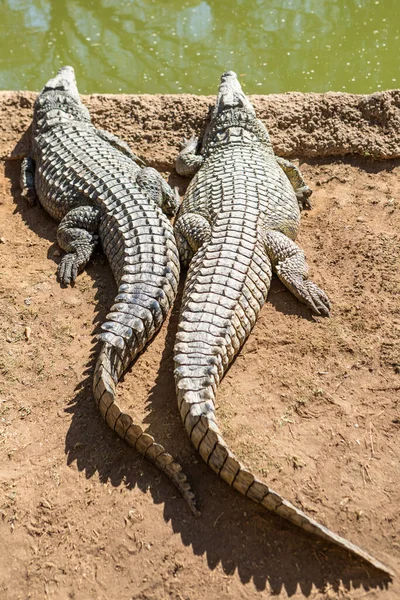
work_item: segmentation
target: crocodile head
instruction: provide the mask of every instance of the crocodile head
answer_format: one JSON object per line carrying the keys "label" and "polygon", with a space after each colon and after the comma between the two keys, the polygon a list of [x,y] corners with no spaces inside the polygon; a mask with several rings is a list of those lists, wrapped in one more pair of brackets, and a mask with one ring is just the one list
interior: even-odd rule
{"label": "crocodile head", "polygon": [[212,116],[215,119],[225,111],[235,109],[248,112],[255,117],[255,111],[253,106],[244,93],[234,71],[228,71],[222,74],[215,107]]}
{"label": "crocodile head", "polygon": [[41,93],[44,94],[50,92],[62,92],[66,94],[79,103],[80,101],[79,94],[76,81],[75,74],[73,67],[69,66],[65,66],[60,68],[56,76],[50,79],[45,85]]}
{"label": "crocodile head", "polygon": [[81,102],[77,86],[74,69],[70,66],[64,66],[57,72],[56,76],[52,78],[47,82],[36,100],[35,109],[35,118],[34,120],[39,127],[58,121],[79,120],[90,121],[90,116],[88,110]]}
{"label": "crocodile head", "polygon": [[259,140],[269,147],[270,143],[268,134],[263,124],[256,118],[255,109],[243,91],[237,77],[236,73],[232,71],[228,71],[222,74],[218,93],[215,105],[211,111],[210,117],[210,121],[205,131],[202,143],[202,153],[205,154],[213,148],[222,144],[229,143],[232,137],[239,136],[243,143],[253,143],[255,139]]}

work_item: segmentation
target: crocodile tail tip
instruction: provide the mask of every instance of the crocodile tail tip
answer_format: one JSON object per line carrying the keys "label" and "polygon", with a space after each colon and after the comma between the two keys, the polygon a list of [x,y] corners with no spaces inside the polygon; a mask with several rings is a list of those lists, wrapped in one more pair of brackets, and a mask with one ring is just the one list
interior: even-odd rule
{"label": "crocodile tail tip", "polygon": [[315,535],[349,551],[377,569],[387,574],[392,578],[395,574],[391,569],[362,549],[317,522],[266,485],[263,481],[258,480],[236,457],[228,447],[224,440],[217,424],[214,419],[203,414],[200,418],[195,416],[187,416],[185,424],[194,445],[208,465],[225,481],[245,496],[307,532]]}
{"label": "crocodile tail tip", "polygon": [[[309,533],[313,534],[348,551],[354,555],[360,557],[368,564],[394,578],[394,573],[391,569],[358,546],[330,530],[310,517],[272,490],[269,488],[269,493],[275,496],[272,502],[272,506],[268,506],[268,499],[265,506],[283,518],[288,520],[292,523]],[[275,509],[274,505],[278,498],[281,503]]]}
{"label": "crocodile tail tip", "polygon": [[93,391],[95,400],[101,414],[109,426],[125,441],[156,466],[159,470],[163,472],[178,490],[194,515],[199,515],[194,494],[180,464],[167,452],[162,445],[157,443],[151,435],[143,431],[142,427],[134,422],[131,416],[123,412],[117,404],[116,391],[118,380],[123,370],[123,366],[118,349],[105,342],[100,352],[95,369],[93,381]]}

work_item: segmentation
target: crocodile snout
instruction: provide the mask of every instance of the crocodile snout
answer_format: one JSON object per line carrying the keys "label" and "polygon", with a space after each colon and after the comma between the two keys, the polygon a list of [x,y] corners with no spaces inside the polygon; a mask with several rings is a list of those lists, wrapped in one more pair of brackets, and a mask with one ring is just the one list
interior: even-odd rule
{"label": "crocodile snout", "polygon": [[221,82],[224,81],[229,78],[233,78],[237,79],[237,75],[236,74],[234,71],[225,71],[221,76]]}
{"label": "crocodile snout", "polygon": [[69,66],[65,66],[60,68],[56,76],[52,78],[48,81],[44,87],[43,91],[50,91],[57,90],[64,91],[76,98],[79,99],[79,94],[76,81],[75,74],[73,67]]}
{"label": "crocodile snout", "polygon": [[227,71],[222,74],[216,106],[217,112],[219,113],[226,109],[239,108],[245,108],[254,114],[254,108],[242,90],[241,86],[234,71]]}

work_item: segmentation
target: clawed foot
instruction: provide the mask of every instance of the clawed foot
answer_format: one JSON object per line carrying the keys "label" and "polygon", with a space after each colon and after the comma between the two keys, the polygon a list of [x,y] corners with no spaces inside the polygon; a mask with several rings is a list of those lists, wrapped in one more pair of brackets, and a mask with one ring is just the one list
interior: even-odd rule
{"label": "clawed foot", "polygon": [[180,149],[183,150],[189,150],[195,152],[197,148],[199,139],[197,136],[193,135],[189,139],[185,138],[184,137],[180,143]]}
{"label": "clawed foot", "polygon": [[77,260],[77,255],[73,253],[64,255],[58,267],[57,274],[58,281],[62,284],[67,285],[73,285],[75,281],[79,271],[79,266]]}
{"label": "clawed foot", "polygon": [[312,205],[310,201],[309,202],[309,198],[312,194],[312,190],[307,186],[299,187],[296,191],[296,195],[298,202],[300,210],[311,209]]}
{"label": "clawed foot", "polygon": [[37,202],[37,194],[36,189],[32,187],[33,188],[24,188],[21,193],[21,197],[28,202],[30,206],[34,206]]}
{"label": "clawed foot", "polygon": [[309,307],[315,315],[330,317],[331,302],[325,292],[321,289],[313,282],[309,280],[303,280],[302,284],[297,289],[299,299]]}
{"label": "clawed foot", "polygon": [[170,192],[168,189],[168,193],[164,193],[163,199],[163,203],[162,208],[164,213],[169,216],[173,216],[176,214],[180,204],[179,188],[176,185]]}
{"label": "clawed foot", "polygon": [[180,205],[181,200],[178,186],[174,186],[173,191],[173,202],[170,209],[169,214],[174,215],[176,214],[178,209]]}

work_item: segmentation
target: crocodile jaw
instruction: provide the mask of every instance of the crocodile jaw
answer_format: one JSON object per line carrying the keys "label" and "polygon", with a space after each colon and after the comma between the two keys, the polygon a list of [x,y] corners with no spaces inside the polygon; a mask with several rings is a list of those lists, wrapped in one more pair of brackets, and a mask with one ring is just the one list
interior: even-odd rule
{"label": "crocodile jaw", "polygon": [[79,94],[76,81],[75,74],[73,67],[69,66],[65,66],[60,68],[55,77],[50,79],[45,85],[42,91],[42,93],[48,92],[61,91],[66,93],[73,98],[78,102],[80,101]]}
{"label": "crocodile jaw", "polygon": [[225,110],[229,110],[237,108],[244,109],[246,110],[255,116],[255,112],[254,108],[242,90],[241,86],[237,78],[237,74],[232,71],[227,71],[221,75],[221,81],[214,111],[213,118],[217,118]]}

